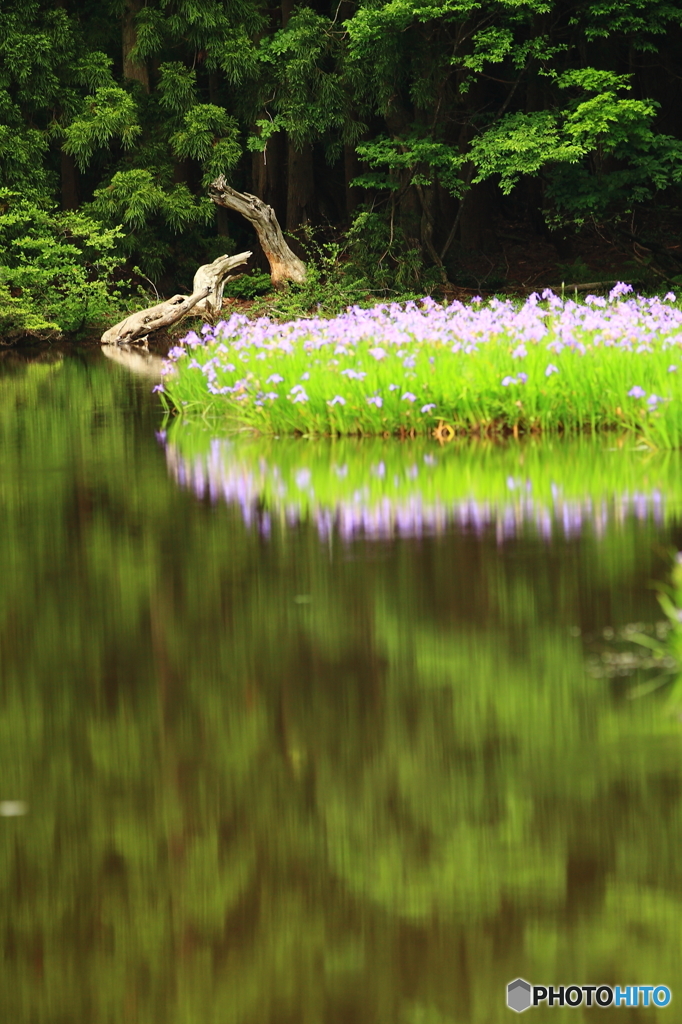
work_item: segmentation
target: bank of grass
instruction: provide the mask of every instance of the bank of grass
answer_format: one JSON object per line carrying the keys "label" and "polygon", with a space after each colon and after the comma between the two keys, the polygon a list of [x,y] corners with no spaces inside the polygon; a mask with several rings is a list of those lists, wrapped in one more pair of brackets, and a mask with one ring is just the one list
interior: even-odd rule
{"label": "bank of grass", "polygon": [[661,448],[682,447],[682,314],[673,295],[651,298],[628,296],[629,286],[617,285],[607,298],[588,296],[582,304],[547,292],[532,296],[522,305],[506,299],[441,306],[432,300],[351,309],[333,319],[309,318],[282,324],[262,318],[254,322],[238,314],[199,335],[192,331],[170,353],[162,392],[165,401],[188,417],[220,418],[232,426],[271,435],[433,435],[444,441],[458,435],[553,434],[626,428],[637,431],[651,445]]}

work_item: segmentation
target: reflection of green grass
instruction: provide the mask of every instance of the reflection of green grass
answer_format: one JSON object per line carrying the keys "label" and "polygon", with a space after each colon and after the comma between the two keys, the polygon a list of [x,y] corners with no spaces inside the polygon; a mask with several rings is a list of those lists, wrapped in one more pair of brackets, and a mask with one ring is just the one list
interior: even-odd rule
{"label": "reflection of green grass", "polygon": [[370,439],[361,442],[349,439],[303,443],[287,439],[247,439],[217,441],[204,425],[175,421],[167,436],[170,464],[179,458],[187,468],[202,466],[206,477],[213,472],[217,480],[247,483],[270,510],[294,506],[304,515],[347,502],[368,509],[417,499],[423,506],[445,505],[470,500],[497,506],[552,508],[559,502],[590,502],[595,510],[600,502],[639,495],[660,497],[668,514],[682,507],[682,455],[676,452],[654,453],[626,447],[610,448],[603,438],[561,439],[502,444],[486,442],[453,444],[439,448],[424,439],[401,442]]}

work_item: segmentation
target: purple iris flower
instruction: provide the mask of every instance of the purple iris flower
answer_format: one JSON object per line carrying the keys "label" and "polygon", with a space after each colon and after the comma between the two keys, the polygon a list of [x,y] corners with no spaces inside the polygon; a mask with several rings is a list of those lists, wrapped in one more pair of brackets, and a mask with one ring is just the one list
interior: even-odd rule
{"label": "purple iris flower", "polygon": [[421,407],[421,413],[428,413],[436,407],[436,403],[429,403]]}
{"label": "purple iris flower", "polygon": [[336,395],[332,400],[328,401],[327,405],[333,406],[337,404],[344,405],[346,404],[346,400],[342,396]]}
{"label": "purple iris flower", "polygon": [[547,367],[545,371],[545,376],[548,377],[555,373],[559,373],[559,369],[555,365],[550,363]]}
{"label": "purple iris flower", "polygon": [[646,396],[646,392],[639,386],[635,385],[630,390],[628,393],[628,396],[638,399]]}
{"label": "purple iris flower", "polygon": [[517,379],[511,376],[507,376],[502,379],[502,386],[507,387],[512,385],[517,383]]}
{"label": "purple iris flower", "polygon": [[407,392],[402,396],[402,400],[406,400],[412,402],[416,401],[416,395],[413,394],[409,392]]}
{"label": "purple iris flower", "polygon": [[375,405],[377,408],[381,408],[383,404],[383,401],[380,395],[373,396],[367,396],[367,403],[371,405]]}

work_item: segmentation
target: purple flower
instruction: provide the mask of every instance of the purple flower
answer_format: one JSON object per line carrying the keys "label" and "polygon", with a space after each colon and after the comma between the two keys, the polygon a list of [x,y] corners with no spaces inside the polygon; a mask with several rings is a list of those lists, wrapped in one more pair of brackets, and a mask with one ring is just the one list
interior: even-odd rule
{"label": "purple flower", "polygon": [[555,365],[550,363],[547,367],[545,371],[545,376],[548,377],[555,373],[559,373],[559,369]]}
{"label": "purple flower", "polygon": [[363,380],[367,373],[357,371],[351,368],[348,368],[340,372],[341,374],[346,376],[351,379]]}
{"label": "purple flower", "polygon": [[344,405],[346,404],[346,399],[339,395],[336,395],[333,399],[327,402],[328,405],[333,406],[337,404]]}
{"label": "purple flower", "polygon": [[502,379],[502,386],[507,387],[511,385],[518,383],[515,377],[507,376]]}
{"label": "purple flower", "polygon": [[292,401],[295,403],[298,402],[306,402],[309,400],[307,394],[302,390],[296,394]]}
{"label": "purple flower", "polygon": [[675,293],[671,292],[668,292],[664,297],[664,301],[676,302],[676,297]]}
{"label": "purple flower", "polygon": [[380,395],[376,395],[374,396],[367,396],[366,400],[369,405],[374,405],[378,408],[382,408],[383,401]]}
{"label": "purple flower", "polygon": [[676,364],[671,364],[668,368],[667,372],[669,373],[676,372],[678,368]]}
{"label": "purple flower", "polygon": [[522,342],[513,350],[512,354],[512,358],[518,359],[519,358],[525,358],[527,355],[527,351],[525,346]]}
{"label": "purple flower", "polygon": [[518,374],[518,382],[521,383],[525,384],[526,383],[528,379],[528,375],[526,373],[522,372]]}
{"label": "purple flower", "polygon": [[269,392],[263,396],[265,399],[269,399],[274,400],[278,398],[280,398],[279,397],[278,393],[274,392]]}
{"label": "purple flower", "polygon": [[436,407],[436,403],[429,403],[421,407],[421,413],[429,413],[433,409]]}
{"label": "purple flower", "polygon": [[389,387],[389,391],[392,391],[399,390],[399,385],[395,384],[390,384]]}
{"label": "purple flower", "polygon": [[369,352],[376,360],[380,360],[386,357],[387,354],[384,348],[379,347],[369,348]]}
{"label": "purple flower", "polygon": [[645,397],[646,393],[640,386],[634,385],[628,393],[629,397],[637,398],[637,399]]}
{"label": "purple flower", "polygon": [[650,408],[655,409],[657,405],[665,401],[665,399],[652,393],[647,399],[647,403]]}
{"label": "purple flower", "polygon": [[276,373],[270,376],[266,381],[266,383],[270,383],[275,384],[280,383],[284,381],[284,377]]}
{"label": "purple flower", "polygon": [[416,401],[416,395],[413,394],[409,392],[406,392],[402,397],[403,402],[405,400],[412,402]]}
{"label": "purple flower", "polygon": [[619,281],[611,290],[609,294],[609,300],[613,301],[617,298],[625,294],[632,292],[633,290],[632,286]]}
{"label": "purple flower", "polygon": [[310,376],[309,372],[307,372],[303,374],[300,379],[303,381],[304,381],[308,380]]}
{"label": "purple flower", "polygon": [[164,393],[165,391],[164,387],[162,383],[158,383],[160,384],[155,385],[152,390],[153,393]]}
{"label": "purple flower", "polygon": [[300,385],[296,385],[291,389],[290,394],[294,394],[302,392],[303,392],[304,394],[305,390],[304,386],[299,384]]}

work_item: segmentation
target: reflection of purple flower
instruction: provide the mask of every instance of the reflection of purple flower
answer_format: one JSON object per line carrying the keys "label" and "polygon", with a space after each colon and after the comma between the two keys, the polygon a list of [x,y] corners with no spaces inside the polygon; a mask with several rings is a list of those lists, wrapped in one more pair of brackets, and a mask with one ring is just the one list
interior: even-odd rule
{"label": "reflection of purple flower", "polygon": [[406,400],[411,402],[412,403],[417,400],[416,399],[416,395],[413,394],[409,392],[405,392],[407,393],[403,394],[402,399],[404,401]]}
{"label": "reflection of purple flower", "polygon": [[629,397],[637,398],[637,399],[645,397],[646,393],[640,386],[634,385],[628,393]]}

